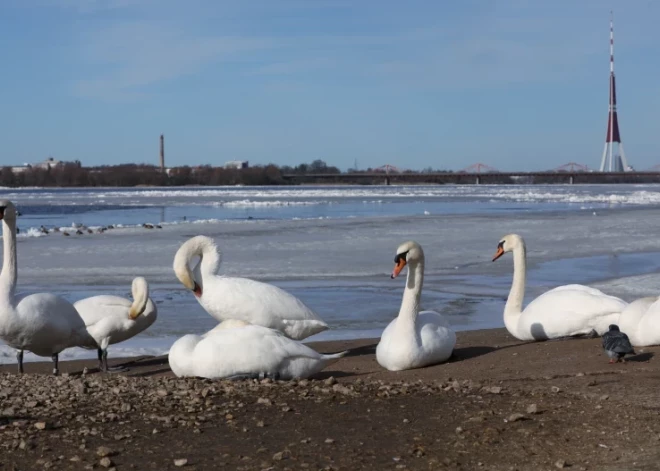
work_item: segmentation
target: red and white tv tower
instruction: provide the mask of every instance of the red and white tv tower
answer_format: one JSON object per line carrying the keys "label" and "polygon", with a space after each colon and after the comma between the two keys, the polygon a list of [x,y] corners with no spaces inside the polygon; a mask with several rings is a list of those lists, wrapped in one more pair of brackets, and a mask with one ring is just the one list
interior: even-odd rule
{"label": "red and white tv tower", "polygon": [[[628,165],[621,140],[618,122],[616,103],[616,95],[614,65],[614,44],[613,21],[613,15],[611,11],[610,28],[610,85],[609,108],[608,121],[605,148],[601,160],[600,171],[619,172],[633,170]],[[617,143],[617,152],[613,149]]]}

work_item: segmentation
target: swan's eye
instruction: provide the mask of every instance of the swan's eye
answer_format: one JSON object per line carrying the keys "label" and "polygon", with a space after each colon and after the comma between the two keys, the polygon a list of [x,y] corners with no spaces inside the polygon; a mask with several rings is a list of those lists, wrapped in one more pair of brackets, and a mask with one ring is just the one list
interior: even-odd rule
{"label": "swan's eye", "polygon": [[405,253],[397,254],[394,259],[394,263],[399,263],[399,260],[403,259],[405,262],[407,257],[408,252],[403,252]]}
{"label": "swan's eye", "polygon": [[503,249],[503,248],[505,241],[500,241],[498,245],[498,249]]}

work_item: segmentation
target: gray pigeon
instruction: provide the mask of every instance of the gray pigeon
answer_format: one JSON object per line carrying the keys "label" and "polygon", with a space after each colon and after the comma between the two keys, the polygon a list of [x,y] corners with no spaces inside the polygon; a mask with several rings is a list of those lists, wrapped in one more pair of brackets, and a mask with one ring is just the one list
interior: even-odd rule
{"label": "gray pigeon", "polygon": [[636,354],[627,335],[619,330],[618,326],[614,324],[609,326],[609,331],[603,334],[602,339],[602,344],[605,351],[610,359],[609,363],[613,363],[626,360],[624,358],[626,354],[630,354],[634,355]]}

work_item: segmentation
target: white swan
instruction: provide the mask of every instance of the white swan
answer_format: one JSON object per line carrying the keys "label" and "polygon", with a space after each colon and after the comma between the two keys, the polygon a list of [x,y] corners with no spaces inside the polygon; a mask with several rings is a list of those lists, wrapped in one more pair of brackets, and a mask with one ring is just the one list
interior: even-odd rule
{"label": "white swan", "polygon": [[[213,240],[205,236],[196,236],[183,243],[176,253],[173,266],[176,276],[186,288],[192,290],[198,301],[209,314],[219,321],[230,319],[239,319],[254,324],[279,330],[292,339],[300,340],[325,330],[329,327],[320,317],[297,298],[276,286],[244,278],[229,277],[217,275],[221,260],[221,255]],[[199,255],[199,260],[192,273],[189,266],[190,259]]]}
{"label": "white swan", "polygon": [[424,274],[424,254],[421,246],[412,240],[399,246],[396,253],[395,264],[391,277],[395,278],[405,266],[409,266],[408,273],[399,315],[385,329],[376,350],[376,359],[381,366],[392,371],[397,371],[421,367],[446,361],[451,355],[456,343],[456,335],[442,315],[434,311],[425,311],[419,312],[419,308]]}
{"label": "white swan", "polygon": [[156,306],[149,297],[149,287],[147,281],[142,277],[135,277],[132,283],[132,290],[133,302],[122,297],[107,295],[94,296],[77,301],[74,306],[84,321],[90,337],[87,343],[79,346],[86,348],[96,348],[98,353],[99,369],[105,372],[111,371],[107,363],[107,349],[109,345],[124,341],[140,333],[153,324],[157,317],[157,310]]}
{"label": "white swan", "polygon": [[176,377],[200,377],[214,379],[222,378],[235,379],[258,378],[266,377],[285,380],[297,378],[306,378],[319,372],[346,354],[347,352],[327,355],[321,354],[301,343],[285,336],[282,332],[261,326],[248,324],[244,321],[230,319],[221,323],[215,328],[203,335],[186,335],[177,340],[171,347],[168,356],[169,364]]}
{"label": "white swan", "polygon": [[660,345],[660,296],[654,296],[638,299],[629,304],[620,315],[618,324],[621,331],[627,334],[633,346],[641,347],[645,346]]}
{"label": "white swan", "polygon": [[16,221],[16,211],[14,206],[9,200],[0,200],[0,218],[3,224],[3,264],[0,276],[0,338],[17,350],[18,373],[23,373],[23,351],[28,350],[39,356],[50,356],[54,364],[53,374],[59,374],[58,354],[65,349],[83,343],[88,337],[84,322],[72,304],[60,297],[49,293],[42,293],[19,296],[15,295],[17,280]]}
{"label": "white swan", "polygon": [[493,261],[501,257],[504,253],[513,252],[514,275],[512,285],[504,311],[504,323],[510,334],[520,340],[541,340],[591,334],[595,331],[599,335],[607,332],[609,324],[618,324],[619,316],[628,303],[618,298],[607,295],[597,289],[577,284],[560,286],[544,293],[531,302],[522,310],[526,279],[526,248],[523,238],[516,234],[508,234],[500,240]]}

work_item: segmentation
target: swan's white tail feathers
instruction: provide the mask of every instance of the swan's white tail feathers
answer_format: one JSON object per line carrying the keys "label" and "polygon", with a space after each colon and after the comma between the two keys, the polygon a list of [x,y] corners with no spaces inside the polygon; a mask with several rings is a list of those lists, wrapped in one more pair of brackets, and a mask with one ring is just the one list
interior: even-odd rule
{"label": "swan's white tail feathers", "polygon": [[307,319],[303,320],[287,320],[282,320],[283,328],[281,328],[285,335],[295,340],[301,340],[321,332],[328,329],[328,325],[325,322],[321,321]]}
{"label": "swan's white tail feathers", "polygon": [[345,356],[349,353],[349,350],[345,350],[347,351],[344,351],[332,354],[323,354],[326,359],[332,360],[331,363],[333,363],[341,358]]}

